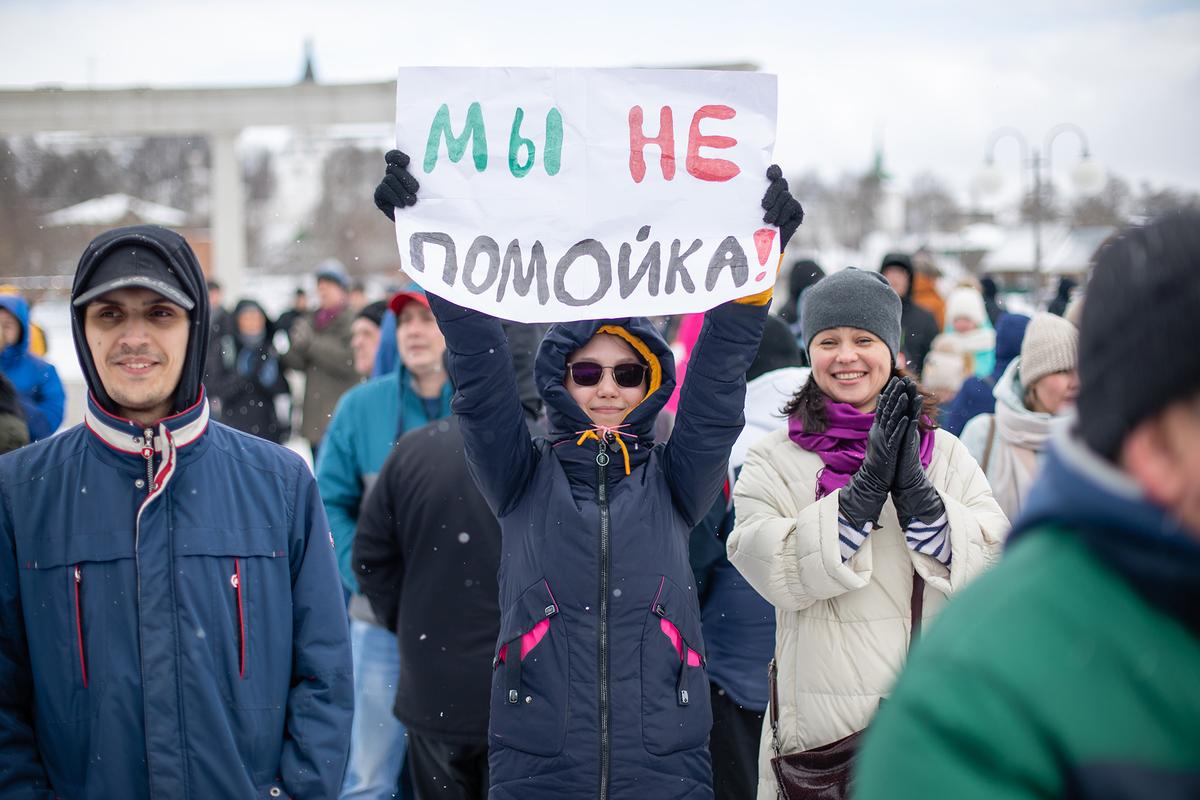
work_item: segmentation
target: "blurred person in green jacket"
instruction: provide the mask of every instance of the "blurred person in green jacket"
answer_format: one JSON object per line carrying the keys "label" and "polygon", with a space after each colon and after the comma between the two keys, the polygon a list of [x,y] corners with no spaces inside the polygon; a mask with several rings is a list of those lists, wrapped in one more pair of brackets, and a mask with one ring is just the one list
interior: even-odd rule
{"label": "blurred person in green jacket", "polygon": [[1056,440],[998,567],[957,598],[916,647],[892,695],[867,733],[853,795],[864,800],[944,797],[989,800],[1054,797],[1158,800],[1200,797],[1200,350],[1194,344],[1195,321],[1200,315],[1200,214],[1186,211],[1115,236],[1097,255],[1080,331],[1078,421],[1073,432]]}

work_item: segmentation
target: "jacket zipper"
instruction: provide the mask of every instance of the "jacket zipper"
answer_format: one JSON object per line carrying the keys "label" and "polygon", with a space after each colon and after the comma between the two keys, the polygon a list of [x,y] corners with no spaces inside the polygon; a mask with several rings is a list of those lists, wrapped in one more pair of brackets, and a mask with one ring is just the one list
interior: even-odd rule
{"label": "jacket zipper", "polygon": [[[663,606],[658,603],[658,596],[656,596],[653,608],[654,614],[674,627],[680,640],[681,648],[681,664],[677,675],[676,690],[676,698],[679,706],[687,706],[689,702],[688,679],[687,669],[689,668],[688,657],[691,652],[696,652],[699,659],[699,652],[691,649],[682,632],[675,623],[668,618],[667,613]],[[661,584],[659,594],[661,596]]]}
{"label": "jacket zipper", "polygon": [[245,676],[246,652],[246,634],[244,616],[242,581],[240,570],[240,559],[234,558],[234,572],[232,580],[236,593],[238,620],[239,648],[239,678],[243,680]]}
{"label": "jacket zipper", "polygon": [[141,453],[146,462],[147,478],[147,484],[146,486],[148,495],[153,492],[154,472],[153,458],[154,454],[154,432],[152,428],[146,427],[143,432],[143,447]]}
{"label": "jacket zipper", "polygon": [[608,590],[611,566],[609,516],[606,475],[609,459],[606,437],[601,437],[596,460],[598,468],[598,499],[600,514],[600,557],[601,563],[599,609],[599,690],[600,712],[600,782],[598,800],[606,800],[609,780],[610,762],[610,728],[608,650]]}
{"label": "jacket zipper", "polygon": [[89,683],[86,663],[84,637],[82,627],[81,596],[81,588],[82,576],[81,565],[76,564],[74,568],[74,599],[76,618],[76,628],[79,657],[83,687],[87,688]]}

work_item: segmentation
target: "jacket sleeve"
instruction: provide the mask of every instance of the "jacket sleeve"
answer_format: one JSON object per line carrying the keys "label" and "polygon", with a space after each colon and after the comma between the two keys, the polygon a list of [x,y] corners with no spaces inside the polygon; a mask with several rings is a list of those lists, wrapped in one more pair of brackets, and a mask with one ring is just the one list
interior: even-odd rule
{"label": "jacket sleeve", "polygon": [[948,596],[959,590],[999,560],[1010,526],[1007,518],[992,495],[990,486],[982,471],[961,442],[950,434],[938,430],[937,436],[952,438],[950,465],[944,485],[935,485],[946,509],[952,559],[948,568],[930,555],[908,550],[915,569],[932,588]]}
{"label": "jacket sleeve", "polygon": [[342,380],[354,380],[357,376],[353,363],[353,358],[350,342],[351,337],[349,324],[338,321],[319,333],[314,332],[314,336],[303,354],[307,366],[321,370],[330,376]]}
{"label": "jacket sleeve", "polygon": [[664,449],[663,467],[676,507],[690,526],[694,527],[710,509],[726,477],[729,454],[744,425],[746,374],[757,353],[769,306],[743,304],[730,301],[706,313],[704,326],[692,351],[672,433]]}
{"label": "jacket sleeve", "polygon": [[23,419],[26,425],[30,441],[34,441],[46,438],[52,434],[54,429],[50,427],[48,419],[37,404],[29,399],[22,397],[19,401]]}
{"label": "jacket sleeve", "polygon": [[462,307],[430,293],[430,305],[446,341],[450,374],[455,387],[452,409],[460,421],[470,471],[489,506],[498,518],[506,515],[515,505],[530,482],[536,462],[536,456],[524,415],[509,347],[500,320]]}
{"label": "jacket sleeve", "polygon": [[992,428],[991,421],[995,417],[991,414],[980,414],[966,423],[959,437],[968,452],[976,462],[982,464],[983,456],[987,446],[987,432]]}
{"label": "jacket sleeve", "polygon": [[348,755],[353,705],[353,682],[347,618],[338,580],[330,533],[315,481],[302,465],[296,471],[295,509],[289,546],[292,571],[293,642],[291,688],[288,694],[285,730],[279,772],[287,795],[293,798],[326,798],[338,796]]}
{"label": "jacket sleeve", "polygon": [[18,567],[7,499],[0,494],[0,622],[0,798],[50,798],[54,796],[40,758],[33,729],[32,712],[33,682],[20,597]]}
{"label": "jacket sleeve", "polygon": [[395,489],[402,486],[404,481],[402,458],[397,448],[393,448],[382,468],[377,481],[362,508],[354,537],[352,566],[358,580],[359,589],[368,599],[377,618],[386,629],[395,631],[405,569],[399,516],[404,512],[403,504]]}
{"label": "jacket sleeve", "polygon": [[343,396],[338,403],[320,447],[315,470],[317,482],[334,541],[338,570],[343,586],[351,592],[357,592],[357,581],[351,566],[352,547],[364,488],[360,477],[361,473],[352,442],[354,420],[347,408],[347,396]]}
{"label": "jacket sleeve", "polygon": [[770,451],[752,446],[735,487],[734,498],[736,523],[728,541],[728,553],[731,562],[760,594],[779,610],[796,611],[867,585],[872,574],[872,549],[870,536],[850,560],[843,563],[839,547],[838,490],[797,510],[793,492],[815,492],[815,487],[791,487],[770,459]]}
{"label": "jacket sleeve", "polygon": [[[47,363],[43,363],[44,370],[37,388],[36,403],[39,412],[43,419],[44,429],[36,438],[44,438],[54,433],[60,425],[64,417],[65,395],[63,386],[55,368]],[[30,422],[31,432],[33,426]]]}

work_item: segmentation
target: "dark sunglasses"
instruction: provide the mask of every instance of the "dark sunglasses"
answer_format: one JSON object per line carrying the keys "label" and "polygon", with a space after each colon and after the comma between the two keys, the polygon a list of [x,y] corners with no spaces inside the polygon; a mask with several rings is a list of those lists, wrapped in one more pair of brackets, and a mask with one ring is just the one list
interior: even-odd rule
{"label": "dark sunglasses", "polygon": [[645,378],[647,366],[639,363],[626,363],[608,367],[589,361],[581,361],[566,365],[574,382],[578,385],[588,387],[597,385],[602,379],[604,370],[611,370],[615,381],[619,387],[632,388],[641,386]]}

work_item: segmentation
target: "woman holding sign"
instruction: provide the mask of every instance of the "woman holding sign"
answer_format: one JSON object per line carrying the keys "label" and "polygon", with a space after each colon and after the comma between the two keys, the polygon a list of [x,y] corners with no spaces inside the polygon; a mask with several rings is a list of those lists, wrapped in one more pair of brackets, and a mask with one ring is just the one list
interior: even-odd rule
{"label": "woman holding sign", "polygon": [[[777,610],[777,691],[772,693],[770,719],[778,718],[777,731],[765,730],[760,751],[759,799],[775,800],[777,788],[770,757],[832,746],[845,766],[856,745],[852,737],[865,728],[898,672],[917,626],[998,557],[1008,524],[977,464],[954,436],[934,427],[929,398],[895,366],[901,335],[901,301],[881,275],[849,268],[822,279],[805,293],[802,320],[812,371],[809,379],[787,405],[788,429],[767,436],[750,448],[734,492],[736,524],[728,543],[729,559]],[[844,783],[821,797],[844,797]]]}
{"label": "woman holding sign", "polygon": [[[706,513],[723,485],[730,448],[742,429],[746,371],[758,350],[771,290],[711,309],[693,353],[674,431],[667,445],[653,442],[653,421],[674,388],[674,356],[655,328],[643,318],[565,323],[553,326],[541,342],[534,375],[548,411],[551,436],[531,441],[524,420],[507,343],[498,320],[430,295],[431,306],[446,337],[450,371],[457,390],[452,407],[460,420],[472,473],[502,526],[501,625],[493,663],[489,744],[491,800],[542,798],[712,798],[711,766],[707,745],[712,713],[697,599],[688,558],[688,533]],[[779,226],[783,246],[804,216],[777,167],[770,168],[764,222]],[[391,217],[394,207],[416,203],[417,186],[403,154],[393,151],[375,201]]]}

